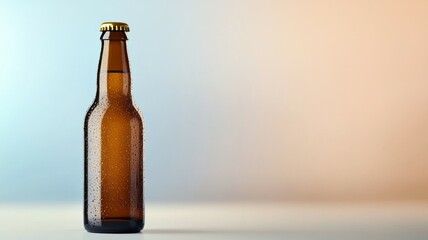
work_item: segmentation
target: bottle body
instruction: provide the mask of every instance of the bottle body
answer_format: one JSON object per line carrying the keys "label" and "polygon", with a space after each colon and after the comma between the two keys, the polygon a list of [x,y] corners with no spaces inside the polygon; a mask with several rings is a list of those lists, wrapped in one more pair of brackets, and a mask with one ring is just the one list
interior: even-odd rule
{"label": "bottle body", "polygon": [[[99,66],[97,95],[85,118],[84,129],[85,154],[84,195],[84,225],[86,230],[90,232],[113,233],[121,233],[140,232],[144,225],[143,166],[143,119],[133,103],[130,92],[130,86],[131,80],[129,70],[129,65],[126,51],[126,34],[120,32],[112,34],[104,32],[102,36],[103,44]],[[114,38],[123,34],[125,36],[125,40]]]}

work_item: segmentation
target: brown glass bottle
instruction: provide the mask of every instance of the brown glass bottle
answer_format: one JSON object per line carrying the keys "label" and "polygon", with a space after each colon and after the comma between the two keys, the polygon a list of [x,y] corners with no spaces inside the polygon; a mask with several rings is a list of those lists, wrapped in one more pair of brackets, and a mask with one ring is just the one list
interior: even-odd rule
{"label": "brown glass bottle", "polygon": [[101,26],[102,33],[101,37],[102,47],[98,70],[97,91],[95,99],[86,116],[84,126],[84,158],[85,162],[84,171],[84,225],[86,230],[90,232],[109,233],[121,233],[140,232],[144,225],[143,174],[143,121],[131,98],[131,81],[129,64],[126,45],[128,26],[124,23],[109,22]]}

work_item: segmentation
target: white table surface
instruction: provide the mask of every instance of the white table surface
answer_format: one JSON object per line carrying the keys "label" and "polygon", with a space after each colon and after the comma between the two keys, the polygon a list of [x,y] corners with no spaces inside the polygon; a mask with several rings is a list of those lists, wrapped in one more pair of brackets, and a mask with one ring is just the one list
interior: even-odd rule
{"label": "white table surface", "polygon": [[282,203],[217,203],[173,204],[146,204],[146,225],[142,234],[100,234],[88,233],[84,230],[82,222],[82,206],[78,204],[4,204],[0,205],[0,239],[9,240],[44,239],[70,240],[125,239],[133,240],[140,239],[172,239],[176,240],[187,239],[291,239],[428,239],[428,203],[385,203],[345,204]]}

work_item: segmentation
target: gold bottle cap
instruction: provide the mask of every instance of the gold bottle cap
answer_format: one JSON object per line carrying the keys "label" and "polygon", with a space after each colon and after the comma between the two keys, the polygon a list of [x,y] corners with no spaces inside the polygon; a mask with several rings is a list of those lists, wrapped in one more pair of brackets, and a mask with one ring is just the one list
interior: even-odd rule
{"label": "gold bottle cap", "polygon": [[105,22],[101,24],[100,31],[122,31],[129,32],[129,27],[127,23],[119,22]]}

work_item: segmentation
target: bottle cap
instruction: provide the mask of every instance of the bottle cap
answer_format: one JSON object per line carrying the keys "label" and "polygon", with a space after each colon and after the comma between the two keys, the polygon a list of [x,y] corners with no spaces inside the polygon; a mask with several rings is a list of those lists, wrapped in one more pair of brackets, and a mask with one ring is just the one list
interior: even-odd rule
{"label": "bottle cap", "polygon": [[127,23],[119,22],[105,22],[101,24],[100,31],[122,31],[129,32],[129,27]]}

